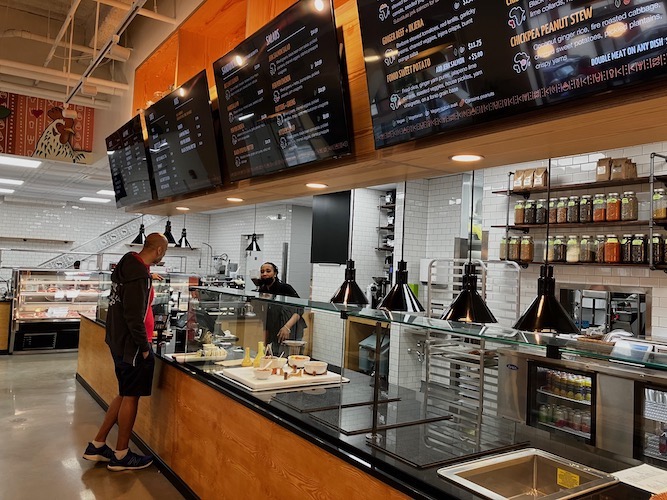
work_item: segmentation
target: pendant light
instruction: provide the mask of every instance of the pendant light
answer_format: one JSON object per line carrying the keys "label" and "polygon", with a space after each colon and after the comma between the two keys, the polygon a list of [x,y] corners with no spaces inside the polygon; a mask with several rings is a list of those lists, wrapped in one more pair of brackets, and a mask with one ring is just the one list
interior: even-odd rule
{"label": "pendant light", "polygon": [[[540,268],[540,275],[538,279],[538,285],[537,296],[513,327],[519,330],[550,333],[581,333],[576,325],[555,296],[555,283],[553,267],[549,265],[548,253],[549,221],[547,217],[545,247],[545,262]],[[547,199],[550,199],[551,160],[549,158],[547,182]]]}
{"label": "pendant light", "polygon": [[251,243],[246,247],[246,251],[261,251],[257,241],[256,228],[256,222],[257,206],[255,203],[254,210],[254,218],[253,233],[251,239]]}
{"label": "pendant light", "polygon": [[352,204],[350,220],[348,254],[348,258],[345,273],[345,280],[335,293],[330,300],[331,303],[348,306],[361,306],[366,305],[368,301],[365,295],[356,282],[356,270],[354,266],[354,260],[351,259],[352,255],[353,229],[354,223],[355,195],[355,191],[352,189]]}
{"label": "pendant light", "polygon": [[139,233],[132,241],[131,244],[143,245],[145,241],[146,237],[145,236],[145,227],[143,221],[143,213],[141,216],[141,222],[140,226]]}
{"label": "pendant light", "polygon": [[405,235],[405,225],[407,198],[407,183],[404,183],[404,200],[403,209],[402,232],[401,259],[398,263],[398,267],[396,273],[396,282],[378,305],[378,309],[386,309],[390,311],[405,312],[421,312],[425,310],[408,285],[408,278],[407,263],[403,259],[404,255]]}
{"label": "pendant light", "polygon": [[166,223],[165,230],[163,234],[167,240],[169,245],[173,245],[177,244],[171,232],[171,223],[169,217]]}
{"label": "pendant light", "polygon": [[184,213],[184,225],[182,231],[181,236],[178,242],[175,246],[178,247],[184,248],[186,247],[192,249],[192,248],[190,244],[187,239],[187,231],[185,225],[186,220],[186,216]]}
{"label": "pendant light", "polygon": [[474,203],[474,192],[475,170],[472,171],[470,196],[471,200],[468,250],[469,258],[464,267],[464,274],[462,277],[462,288],[459,294],[442,317],[441,319],[453,321],[458,321],[470,323],[497,323],[496,319],[480,295],[477,290],[477,277],[475,267],[472,262],[473,221]]}

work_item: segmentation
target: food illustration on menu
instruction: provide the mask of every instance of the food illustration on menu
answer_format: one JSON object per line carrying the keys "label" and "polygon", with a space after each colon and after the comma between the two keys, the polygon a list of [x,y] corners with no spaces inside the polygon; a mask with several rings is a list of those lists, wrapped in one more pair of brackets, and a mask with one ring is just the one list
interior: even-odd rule
{"label": "food illustration on menu", "polygon": [[140,116],[137,115],[106,139],[107,152],[116,201],[118,207],[131,205],[152,200],[153,194],[150,178],[150,170],[143,135]]}
{"label": "food illustration on menu", "polygon": [[337,37],[330,0],[302,0],[279,16],[214,64],[215,77],[218,94],[224,148],[231,179],[236,180],[265,174],[317,161],[341,156],[351,151],[341,79]]}
{"label": "food illustration on menu", "polygon": [[358,5],[376,147],[383,147],[533,109],[634,84],[667,74],[667,1],[627,0],[358,0]]}
{"label": "food illustration on menu", "polygon": [[205,70],[201,72],[193,78],[146,110],[145,115],[148,134],[149,149],[158,199],[199,190],[221,184],[221,173]]}

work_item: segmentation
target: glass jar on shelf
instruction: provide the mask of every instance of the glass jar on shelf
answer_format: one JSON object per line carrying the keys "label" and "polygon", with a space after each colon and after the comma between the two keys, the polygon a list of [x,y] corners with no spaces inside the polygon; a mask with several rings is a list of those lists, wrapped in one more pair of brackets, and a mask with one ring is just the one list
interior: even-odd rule
{"label": "glass jar on shelf", "polygon": [[635,234],[632,241],[632,246],[631,255],[633,264],[644,264],[648,262],[647,253],[647,239],[646,234]]}
{"label": "glass jar on shelf", "polygon": [[561,223],[567,223],[567,213],[568,197],[560,197],[558,200],[556,214],[557,214],[556,218],[556,222],[560,224]]}
{"label": "glass jar on shelf", "polygon": [[554,250],[553,262],[565,262],[566,258],[566,241],[564,236],[560,235],[555,235],[554,242],[553,246]]}
{"label": "glass jar on shelf", "polygon": [[575,235],[568,236],[566,252],[566,262],[571,263],[575,263],[579,262],[580,252],[580,245],[578,237]]}
{"label": "glass jar on shelf", "polygon": [[536,206],[534,200],[526,200],[524,206],[524,224],[536,224]]}
{"label": "glass jar on shelf", "polygon": [[664,188],[659,188],[654,190],[653,197],[653,219],[662,220],[667,219],[667,198]]}
{"label": "glass jar on shelf", "polygon": [[507,239],[505,235],[504,234],[501,238],[500,242],[499,253],[499,259],[502,260],[507,260]]}
{"label": "glass jar on shelf", "polygon": [[623,234],[621,240],[621,263],[632,263],[632,246],[633,234]]}
{"label": "glass jar on shelf", "polygon": [[605,263],[605,235],[596,235],[595,244],[595,262],[600,263]]}
{"label": "glass jar on shelf", "polygon": [[570,196],[568,199],[567,207],[566,222],[569,223],[579,223],[579,196]]}
{"label": "glass jar on shelf", "polygon": [[547,239],[546,253],[545,260],[549,260],[547,261],[552,262],[554,261],[554,236],[549,236]]}
{"label": "glass jar on shelf", "polygon": [[534,259],[534,241],[532,236],[528,235],[521,236],[520,253],[520,261],[526,263],[531,263]]}
{"label": "glass jar on shelf", "polygon": [[548,207],[548,220],[550,224],[554,224],[557,223],[557,205],[558,201],[557,198],[552,198],[549,200]]}
{"label": "glass jar on shelf", "polygon": [[654,265],[662,264],[664,261],[664,240],[661,234],[656,234],[654,233],[651,247],[653,262]]}
{"label": "glass jar on shelf", "polygon": [[579,260],[580,262],[589,263],[594,262],[595,248],[595,241],[588,235],[582,235],[580,242],[580,249]]}
{"label": "glass jar on shelf", "polygon": [[593,200],[593,222],[604,222],[606,219],[606,200],[604,194],[595,194]]}
{"label": "glass jar on shelf", "polygon": [[536,203],[536,209],[535,224],[546,224],[547,220],[548,206],[546,199],[538,199]]}
{"label": "glass jar on shelf", "polygon": [[520,261],[520,241],[519,237],[515,236],[511,236],[507,244],[507,260],[516,261]]}
{"label": "glass jar on shelf", "polygon": [[588,223],[592,222],[593,213],[592,200],[591,195],[582,195],[579,200],[579,222],[584,223]]}
{"label": "glass jar on shelf", "polygon": [[621,220],[621,200],[619,197],[618,193],[612,192],[607,195],[606,202],[606,221],[615,222]]}
{"label": "glass jar on shelf", "polygon": [[519,225],[524,224],[525,210],[525,204],[524,200],[517,200],[515,204],[514,211],[514,224]]}
{"label": "glass jar on shelf", "polygon": [[633,221],[638,219],[638,200],[636,194],[632,191],[624,191],[621,201],[621,221]]}
{"label": "glass jar on shelf", "polygon": [[605,263],[620,263],[621,261],[620,242],[616,234],[608,234],[605,239],[604,252],[604,259]]}

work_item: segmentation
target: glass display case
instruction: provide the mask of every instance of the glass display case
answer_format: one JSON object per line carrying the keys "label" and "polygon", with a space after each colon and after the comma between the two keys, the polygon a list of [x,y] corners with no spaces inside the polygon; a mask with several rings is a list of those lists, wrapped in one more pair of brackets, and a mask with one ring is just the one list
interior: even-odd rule
{"label": "glass display case", "polygon": [[14,296],[12,304],[12,312],[10,352],[16,352],[49,349],[75,349],[78,345],[79,318],[81,313],[95,317],[100,289],[99,277],[97,272],[75,270],[15,269],[12,277]]}

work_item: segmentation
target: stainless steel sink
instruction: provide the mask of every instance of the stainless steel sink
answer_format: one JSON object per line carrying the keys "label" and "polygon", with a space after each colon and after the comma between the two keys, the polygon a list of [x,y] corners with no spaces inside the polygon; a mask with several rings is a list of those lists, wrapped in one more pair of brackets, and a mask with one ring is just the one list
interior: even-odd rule
{"label": "stainless steel sink", "polygon": [[589,468],[535,448],[531,448],[498,455],[438,469],[439,475],[468,489],[483,497],[494,500],[509,499],[561,499],[572,498],[607,486],[617,482],[616,478],[606,473]]}

